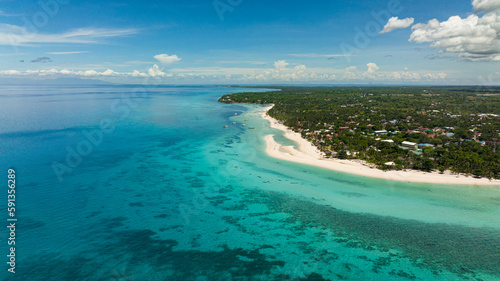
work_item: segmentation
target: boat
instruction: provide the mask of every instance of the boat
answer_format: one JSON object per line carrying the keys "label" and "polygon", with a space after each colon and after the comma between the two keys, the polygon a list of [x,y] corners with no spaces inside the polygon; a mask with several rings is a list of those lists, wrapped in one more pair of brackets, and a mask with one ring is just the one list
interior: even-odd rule
{"label": "boat", "polygon": [[249,127],[249,129],[255,129],[255,127]]}
{"label": "boat", "polygon": [[225,127],[224,125],[224,128],[228,128],[227,124]]}
{"label": "boat", "polygon": [[232,122],[233,126],[234,125],[238,124],[236,122]]}
{"label": "boat", "polygon": [[246,127],[246,124],[242,124],[243,127]]}

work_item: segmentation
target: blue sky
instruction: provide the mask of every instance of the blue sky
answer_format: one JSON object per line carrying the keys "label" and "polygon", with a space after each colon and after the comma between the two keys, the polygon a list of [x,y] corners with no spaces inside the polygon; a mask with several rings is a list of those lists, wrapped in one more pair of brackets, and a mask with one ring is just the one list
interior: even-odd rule
{"label": "blue sky", "polygon": [[78,1],[64,0],[14,1],[3,0],[0,7],[0,77],[25,77],[41,79],[68,77],[99,79],[110,81],[137,83],[151,76],[164,83],[183,84],[225,83],[236,84],[304,83],[339,84],[351,83],[426,84],[500,84],[499,62],[500,58],[500,4],[498,0],[434,1],[397,0],[377,1],[317,1],[313,3],[304,1],[216,0],[180,2],[176,1]]}

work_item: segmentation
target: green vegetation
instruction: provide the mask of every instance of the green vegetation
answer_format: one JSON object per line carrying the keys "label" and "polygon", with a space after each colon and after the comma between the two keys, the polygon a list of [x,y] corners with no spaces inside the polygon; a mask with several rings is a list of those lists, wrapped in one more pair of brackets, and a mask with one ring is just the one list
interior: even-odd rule
{"label": "green vegetation", "polygon": [[240,93],[222,96],[219,101],[229,103],[276,104],[269,112],[270,116],[279,120],[312,142],[328,157],[337,157],[343,159],[360,159],[376,165],[381,169],[415,169],[425,171],[437,170],[442,172],[446,170],[477,176],[500,179],[500,148],[496,149],[500,126],[500,87],[481,88],[477,87],[280,87],[281,91],[262,93]]}

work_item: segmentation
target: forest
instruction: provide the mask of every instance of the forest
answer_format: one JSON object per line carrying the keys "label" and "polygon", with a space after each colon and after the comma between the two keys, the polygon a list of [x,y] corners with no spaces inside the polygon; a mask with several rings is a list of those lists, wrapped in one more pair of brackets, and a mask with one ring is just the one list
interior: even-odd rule
{"label": "forest", "polygon": [[287,87],[274,87],[276,91],[252,93],[240,93],[225,95],[218,100],[225,103],[275,104],[268,114],[313,143],[327,157],[343,159],[360,159],[372,164],[380,169],[412,169],[424,171],[447,171],[479,177],[500,179],[500,152],[496,149],[500,126],[500,87],[406,87],[402,86],[386,87]]}

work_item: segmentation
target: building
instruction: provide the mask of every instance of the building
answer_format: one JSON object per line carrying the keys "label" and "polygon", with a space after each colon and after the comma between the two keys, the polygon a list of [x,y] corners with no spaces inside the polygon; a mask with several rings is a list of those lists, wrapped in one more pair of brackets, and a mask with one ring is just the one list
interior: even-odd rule
{"label": "building", "polygon": [[403,143],[402,141],[402,146],[410,149],[414,149],[414,150],[418,149],[418,144],[416,143],[405,141]]}
{"label": "building", "polygon": [[386,135],[387,134],[387,130],[381,130],[379,131],[375,131],[375,134],[378,135]]}

